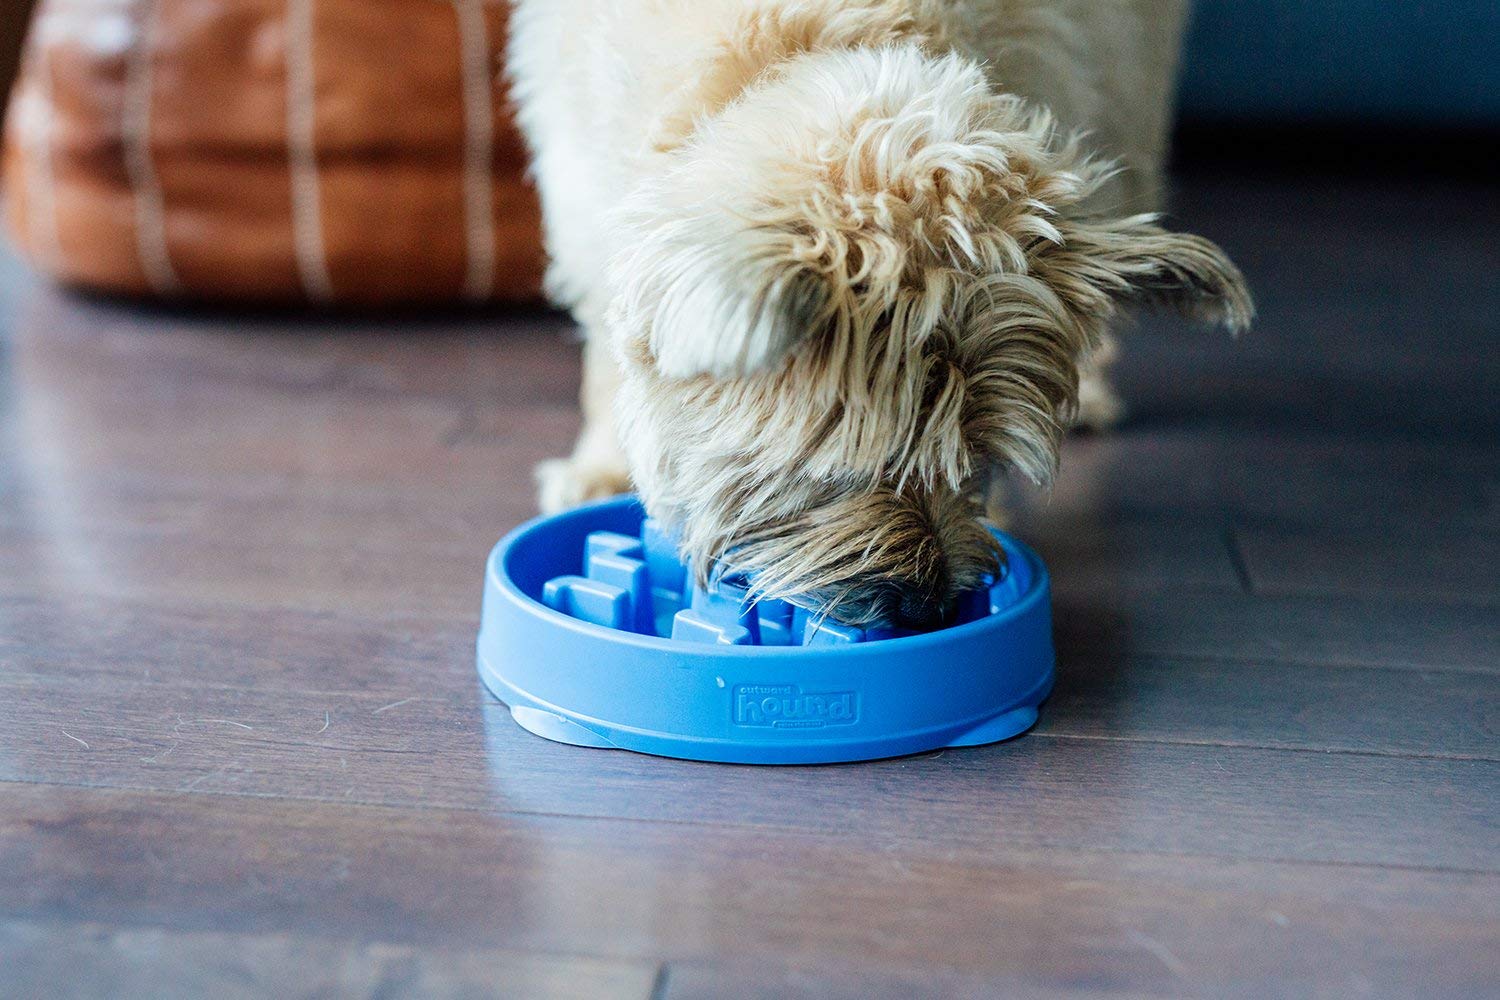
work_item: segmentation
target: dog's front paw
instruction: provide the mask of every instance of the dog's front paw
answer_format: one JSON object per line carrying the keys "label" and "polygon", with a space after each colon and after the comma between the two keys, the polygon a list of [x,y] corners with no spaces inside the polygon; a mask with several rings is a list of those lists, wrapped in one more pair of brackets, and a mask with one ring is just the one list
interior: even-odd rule
{"label": "dog's front paw", "polygon": [[622,467],[606,463],[573,457],[543,461],[536,466],[535,475],[538,486],[540,509],[545,513],[555,513],[588,501],[602,499],[629,491],[631,487],[627,470]]}

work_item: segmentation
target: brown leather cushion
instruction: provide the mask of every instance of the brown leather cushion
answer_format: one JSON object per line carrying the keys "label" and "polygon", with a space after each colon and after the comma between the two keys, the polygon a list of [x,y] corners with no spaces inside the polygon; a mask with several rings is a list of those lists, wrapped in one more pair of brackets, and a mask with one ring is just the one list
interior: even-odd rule
{"label": "brown leather cushion", "polygon": [[118,292],[235,300],[301,300],[367,303],[529,299],[538,296],[542,267],[538,203],[523,176],[525,152],[512,123],[501,77],[507,5],[500,0],[40,0],[6,121],[4,163],[7,214],[16,242],[37,265],[68,283]]}

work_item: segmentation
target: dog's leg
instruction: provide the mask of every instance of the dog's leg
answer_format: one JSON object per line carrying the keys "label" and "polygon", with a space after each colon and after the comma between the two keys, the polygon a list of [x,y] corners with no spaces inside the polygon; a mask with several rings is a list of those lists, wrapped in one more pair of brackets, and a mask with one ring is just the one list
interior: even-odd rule
{"label": "dog's leg", "polygon": [[583,379],[580,397],[583,416],[583,425],[571,457],[540,462],[536,470],[539,493],[539,505],[544,512],[555,512],[580,503],[628,491],[631,485],[617,430],[614,402],[620,380],[619,369],[602,334],[591,333],[585,344]]}
{"label": "dog's leg", "polygon": [[1112,334],[1106,333],[1092,354],[1080,367],[1080,376],[1076,427],[1093,432],[1103,431],[1117,424],[1123,417],[1126,408],[1112,387],[1108,372],[1118,353],[1117,342]]}

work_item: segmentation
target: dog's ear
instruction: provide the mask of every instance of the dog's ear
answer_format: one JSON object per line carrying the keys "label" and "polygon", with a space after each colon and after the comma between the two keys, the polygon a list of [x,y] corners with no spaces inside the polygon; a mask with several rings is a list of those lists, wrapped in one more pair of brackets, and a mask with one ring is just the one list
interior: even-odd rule
{"label": "dog's ear", "polygon": [[1076,413],[1081,366],[1099,346],[1120,305],[1135,303],[1165,305],[1198,320],[1221,323],[1237,331],[1249,324],[1254,308],[1239,271],[1218,247],[1200,236],[1164,231],[1151,215],[1109,220],[1069,216],[1049,206],[1026,225],[1035,232],[1025,242],[1024,263],[1007,274],[1002,268],[970,281],[955,317],[962,331],[968,412],[964,441],[993,460],[1011,465],[1039,484],[1049,483],[1055,471],[1060,437]]}
{"label": "dog's ear", "polygon": [[1201,236],[1164,230],[1150,214],[1120,219],[1058,219],[1058,239],[1035,245],[1029,264],[1031,273],[1046,283],[1086,324],[1106,322],[1118,304],[1139,303],[1169,307],[1194,320],[1221,324],[1236,332],[1246,328],[1255,310],[1241,273],[1218,246]]}
{"label": "dog's ear", "polygon": [[617,326],[649,351],[659,372],[670,377],[747,375],[772,365],[809,332],[826,325],[834,305],[829,279],[800,251],[796,227],[745,215],[732,204],[734,194],[720,186],[725,180],[704,178],[702,164],[689,164],[638,191],[617,217],[627,244],[612,264],[613,285],[618,291],[614,316]]}

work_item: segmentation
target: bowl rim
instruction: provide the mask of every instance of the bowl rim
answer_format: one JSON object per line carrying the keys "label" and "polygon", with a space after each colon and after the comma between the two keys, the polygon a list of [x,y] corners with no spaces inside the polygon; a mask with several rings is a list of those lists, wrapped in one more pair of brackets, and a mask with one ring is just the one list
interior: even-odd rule
{"label": "bowl rim", "polygon": [[524,592],[505,569],[505,562],[513,546],[529,534],[545,529],[558,518],[584,516],[597,511],[640,505],[639,499],[629,493],[570,508],[560,514],[535,516],[506,533],[492,549],[486,561],[486,573],[491,585],[516,609],[532,618],[540,627],[565,629],[598,642],[629,646],[666,654],[723,657],[753,657],[792,660],[802,657],[854,658],[876,654],[932,653],[934,649],[980,639],[990,632],[1000,633],[1017,620],[1036,615],[1038,607],[1049,609],[1050,577],[1044,562],[1029,546],[998,528],[988,526],[1010,556],[1018,555],[1026,560],[1032,573],[1028,589],[1010,607],[975,620],[928,633],[888,638],[847,645],[799,646],[722,645],[692,642],[616,629],[578,619],[551,608]]}

